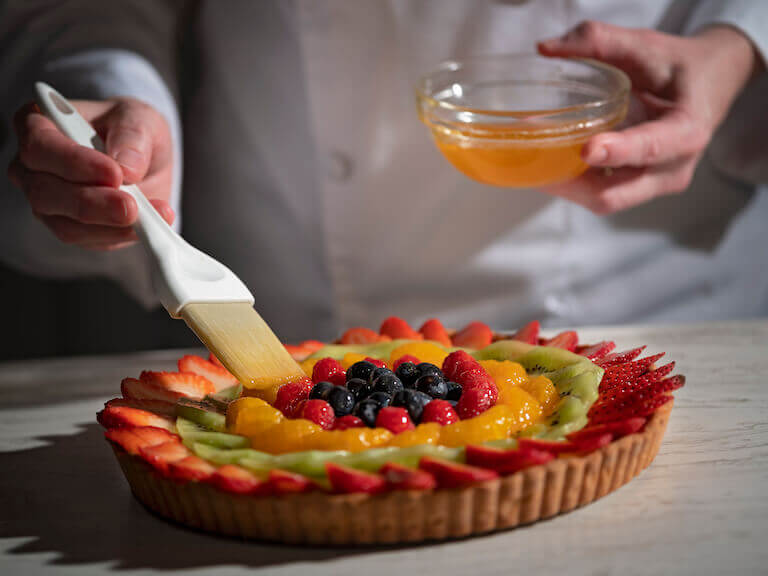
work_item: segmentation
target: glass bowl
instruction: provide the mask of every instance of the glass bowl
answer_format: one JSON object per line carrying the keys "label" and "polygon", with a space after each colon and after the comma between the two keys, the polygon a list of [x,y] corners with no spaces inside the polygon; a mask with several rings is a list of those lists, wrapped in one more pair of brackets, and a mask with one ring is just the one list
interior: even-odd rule
{"label": "glass bowl", "polygon": [[626,115],[631,82],[624,73],[614,67],[593,61],[547,58],[532,54],[509,54],[472,57],[444,62],[437,69],[421,78],[416,89],[419,117],[430,129],[438,148],[455,167],[470,178],[488,184],[507,187],[536,187],[566,181],[580,175],[588,166],[581,160],[581,147],[593,134],[610,129],[620,123]]}

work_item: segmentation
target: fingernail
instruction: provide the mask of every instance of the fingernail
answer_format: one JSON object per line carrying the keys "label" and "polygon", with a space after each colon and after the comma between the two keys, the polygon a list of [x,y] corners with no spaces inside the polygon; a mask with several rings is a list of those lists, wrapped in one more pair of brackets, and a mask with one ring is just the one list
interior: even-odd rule
{"label": "fingernail", "polygon": [[600,146],[590,151],[586,159],[587,164],[598,165],[606,161],[608,157],[608,149],[604,146]]}
{"label": "fingernail", "polygon": [[142,168],[144,161],[143,155],[133,149],[127,148],[119,151],[115,157],[115,160],[122,166],[134,171],[138,171]]}
{"label": "fingernail", "polygon": [[115,224],[123,224],[127,223],[128,219],[128,205],[126,201],[122,199],[116,200],[116,202],[111,214],[112,219]]}

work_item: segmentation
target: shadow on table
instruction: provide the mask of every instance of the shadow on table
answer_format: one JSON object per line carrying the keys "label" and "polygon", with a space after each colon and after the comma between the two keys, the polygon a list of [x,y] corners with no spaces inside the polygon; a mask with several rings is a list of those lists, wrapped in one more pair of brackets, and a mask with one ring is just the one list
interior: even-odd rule
{"label": "shadow on table", "polygon": [[365,550],[339,549],[318,549],[262,545],[217,537],[172,525],[151,514],[133,498],[99,427],[95,424],[87,426],[77,435],[50,438],[51,444],[24,451],[0,453],[0,538],[29,537],[34,538],[10,550],[9,554],[52,552],[57,554],[54,564],[71,564],[109,562],[117,569],[152,568],[164,570],[229,565],[252,567],[276,565],[294,562],[320,561],[346,555],[364,554]]}

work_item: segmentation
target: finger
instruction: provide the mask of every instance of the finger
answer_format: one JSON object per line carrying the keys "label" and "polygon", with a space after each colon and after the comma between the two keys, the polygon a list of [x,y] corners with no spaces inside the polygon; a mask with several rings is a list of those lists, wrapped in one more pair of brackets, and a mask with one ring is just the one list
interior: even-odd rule
{"label": "finger", "polygon": [[619,132],[606,132],[592,136],[582,149],[582,157],[589,165],[602,167],[643,166],[664,164],[699,153],[703,150],[709,139],[704,128],[682,110],[675,110],[656,120],[642,123]]}
{"label": "finger", "polygon": [[129,242],[112,243],[104,244],[96,244],[84,246],[82,247],[90,250],[99,251],[112,251],[119,250],[126,247],[130,246],[136,243],[134,240]]}
{"label": "finger", "polygon": [[63,216],[41,216],[42,220],[58,239],[67,244],[73,244],[87,247],[91,246],[95,247],[136,241],[137,237],[132,227],[118,227],[84,224]]}
{"label": "finger", "polygon": [[573,201],[598,214],[609,214],[621,211],[646,202],[656,197],[684,191],[690,183],[695,167],[694,159],[653,168],[626,167],[615,170],[607,174],[601,169],[590,169],[574,181],[545,188],[544,192]]}
{"label": "finger", "polygon": [[673,71],[666,58],[660,58],[656,55],[667,50],[667,36],[648,30],[625,28],[595,21],[584,21],[560,37],[548,39],[538,43],[537,48],[543,56],[558,57],[592,58],[616,66],[629,75],[635,87],[641,86],[650,90],[660,89],[668,83]]}
{"label": "finger", "polygon": [[105,187],[75,184],[44,172],[30,172],[17,162],[13,162],[9,169],[11,177],[25,193],[34,213],[39,216],[57,215],[64,216],[83,223],[117,226],[130,226],[135,222],[137,215],[137,207],[134,199],[128,194],[117,189]]}
{"label": "finger", "polygon": [[164,200],[156,199],[150,199],[151,203],[169,225],[172,225],[175,220],[175,213],[168,202]]}
{"label": "finger", "polygon": [[72,182],[88,183],[116,187],[120,185],[123,176],[118,164],[106,155],[78,144],[59,131],[51,121],[36,110],[36,106],[31,103],[19,109],[14,118],[14,126],[19,142],[19,160],[29,170],[49,173]]}
{"label": "finger", "polygon": [[168,130],[164,118],[151,107],[137,100],[121,100],[110,112],[96,122],[95,127],[106,136],[106,151],[121,166],[125,183],[134,183],[142,181],[149,170],[155,155],[165,153]]}

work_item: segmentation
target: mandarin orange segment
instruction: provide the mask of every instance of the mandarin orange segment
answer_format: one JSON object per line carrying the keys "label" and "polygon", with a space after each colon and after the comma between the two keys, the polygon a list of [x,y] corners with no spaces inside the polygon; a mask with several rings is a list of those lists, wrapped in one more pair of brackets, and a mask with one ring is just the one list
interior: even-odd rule
{"label": "mandarin orange segment", "polygon": [[387,444],[392,438],[393,434],[384,428],[351,428],[344,430],[324,431],[319,434],[313,436],[310,440],[312,449],[323,450],[344,450],[352,452],[358,452]]}
{"label": "mandarin orange segment", "polygon": [[513,409],[506,405],[497,405],[478,416],[443,427],[440,436],[440,443],[445,446],[454,447],[463,446],[467,444],[476,444],[509,437],[509,430],[514,426],[515,416]]}
{"label": "mandarin orange segment", "polygon": [[280,411],[257,398],[245,397],[231,403],[227,411],[227,428],[230,432],[246,436],[257,436],[263,434],[265,430],[282,422],[285,418]]}
{"label": "mandarin orange segment", "polygon": [[307,420],[301,419],[291,420],[285,419],[262,430],[259,434],[251,436],[251,444],[254,449],[275,454],[308,450],[312,447],[312,437],[323,432],[321,427]]}
{"label": "mandarin orange segment", "polygon": [[442,347],[432,342],[426,341],[414,341],[399,346],[392,351],[389,364],[393,365],[396,360],[405,355],[411,355],[417,358],[422,362],[428,362],[440,367],[448,352]]}
{"label": "mandarin orange segment", "polygon": [[541,375],[532,377],[525,382],[520,384],[520,388],[524,390],[534,397],[541,406],[544,414],[549,414],[555,407],[559,398],[558,392],[551,380],[544,376]]}
{"label": "mandarin orange segment", "polygon": [[321,358],[309,358],[299,363],[299,365],[306,375],[311,379],[314,367],[314,366]]}
{"label": "mandarin orange segment", "polygon": [[403,432],[394,436],[387,445],[395,447],[405,447],[428,444],[439,444],[442,425],[434,423],[426,423],[418,425],[415,429]]}
{"label": "mandarin orange segment", "polygon": [[543,412],[542,406],[534,397],[519,386],[514,386],[507,389],[503,405],[509,408],[513,416],[514,421],[509,431],[509,434],[521,431],[541,419]]}
{"label": "mandarin orange segment", "polygon": [[524,367],[520,364],[516,362],[511,361],[483,360],[479,363],[496,382],[498,387],[501,382],[506,382],[517,385],[527,381],[528,377]]}
{"label": "mandarin orange segment", "polygon": [[345,354],[341,362],[343,368],[346,370],[351,366],[357,362],[364,360],[368,355],[357,353],[350,352]]}

